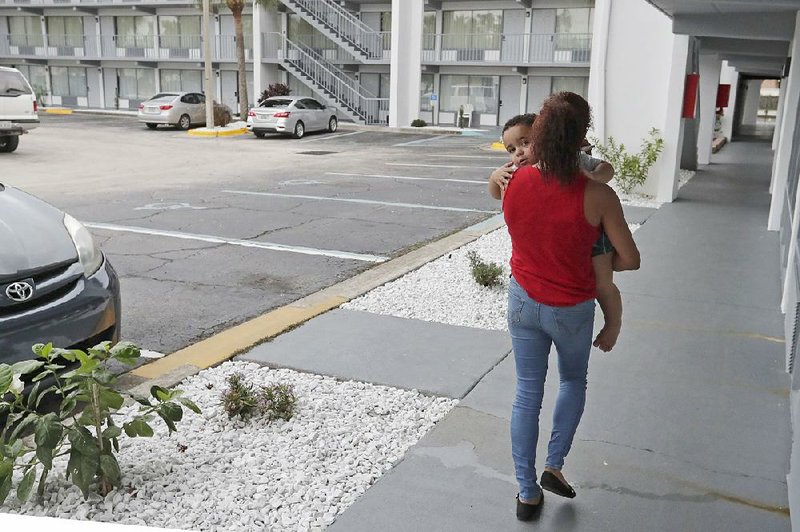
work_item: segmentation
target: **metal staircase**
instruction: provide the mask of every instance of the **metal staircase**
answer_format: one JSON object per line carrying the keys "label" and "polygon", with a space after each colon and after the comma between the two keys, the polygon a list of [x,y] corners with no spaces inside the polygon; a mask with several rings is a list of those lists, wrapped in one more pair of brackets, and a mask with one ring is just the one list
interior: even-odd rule
{"label": "metal staircase", "polygon": [[364,124],[386,124],[388,120],[389,99],[379,98],[362,87],[342,70],[326,61],[318,54],[306,46],[294,43],[282,35],[281,64],[301,82],[322,96],[328,105],[337,108],[354,121]]}
{"label": "metal staircase", "polygon": [[377,32],[343,7],[331,0],[279,0],[284,4],[323,34],[338,44],[360,62],[365,63],[378,62],[383,59],[384,37],[382,33]]}

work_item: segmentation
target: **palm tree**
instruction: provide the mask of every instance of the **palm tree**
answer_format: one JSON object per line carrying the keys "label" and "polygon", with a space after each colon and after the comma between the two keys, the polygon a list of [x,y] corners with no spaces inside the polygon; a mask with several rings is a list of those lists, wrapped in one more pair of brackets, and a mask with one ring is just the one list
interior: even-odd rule
{"label": "palm tree", "polygon": [[[234,20],[236,47],[238,70],[239,115],[242,120],[246,119],[249,106],[247,84],[245,60],[245,45],[242,24],[242,15],[245,8],[250,0],[211,0],[213,10],[223,7],[231,11]],[[260,6],[267,8],[277,8],[278,0],[251,0],[253,7]],[[202,0],[197,0],[200,5],[202,6]]]}

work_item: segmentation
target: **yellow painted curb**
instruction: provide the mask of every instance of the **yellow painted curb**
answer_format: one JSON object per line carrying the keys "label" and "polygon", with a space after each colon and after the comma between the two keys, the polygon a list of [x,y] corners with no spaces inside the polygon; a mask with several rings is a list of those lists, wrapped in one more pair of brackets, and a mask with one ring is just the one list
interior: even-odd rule
{"label": "yellow painted curb", "polygon": [[241,128],[239,129],[219,131],[211,131],[191,130],[187,131],[190,136],[211,138],[218,137],[223,137],[236,136],[241,135],[247,133],[247,128]]}
{"label": "yellow painted curb", "polygon": [[346,302],[348,298],[333,296],[311,306],[303,306],[296,303],[287,305],[219,333],[207,339],[194,344],[132,371],[133,375],[148,379],[155,379],[181,366],[191,365],[201,369],[208,368],[228,360],[238,353],[277,335],[318,315],[337,307]]}
{"label": "yellow painted curb", "polygon": [[491,148],[492,150],[497,151],[506,151],[506,147],[502,141],[498,142],[496,142],[492,143]]}
{"label": "yellow painted curb", "polygon": [[65,115],[69,115],[73,114],[73,110],[72,109],[62,108],[47,108],[43,109],[46,114]]}

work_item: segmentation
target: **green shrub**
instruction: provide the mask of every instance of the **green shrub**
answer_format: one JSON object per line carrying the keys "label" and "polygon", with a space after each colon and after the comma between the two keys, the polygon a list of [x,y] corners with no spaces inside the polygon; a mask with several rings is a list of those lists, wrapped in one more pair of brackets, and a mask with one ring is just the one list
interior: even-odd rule
{"label": "green shrub", "polygon": [[[155,433],[150,424],[157,415],[167,425],[169,434],[177,430],[175,424],[183,418],[182,405],[199,414],[199,409],[191,400],[181,397],[181,390],[168,390],[158,386],[151,387],[151,398],[135,397],[115,390],[116,376],[107,369],[106,362],[111,360],[130,366],[135,365],[140,355],[140,349],[126,341],[112,346],[110,342],[104,342],[86,351],[57,349],[50,344],[38,344],[32,348],[38,359],[22,361],[12,365],[0,364],[0,466],[0,505],[11,492],[13,471],[21,469],[22,479],[15,494],[22,503],[28,499],[38,477],[38,496],[42,498],[47,477],[57,456],[69,455],[65,478],[72,480],[87,499],[93,485],[104,496],[121,484],[122,473],[114,453],[120,451],[119,439],[123,433],[130,437],[152,437]],[[115,419],[125,400],[124,394],[140,404],[139,413],[118,425]],[[56,412],[39,412],[42,402],[46,397],[59,400]],[[21,376],[32,375],[33,388],[26,396]],[[76,367],[65,373],[65,362]],[[53,383],[42,390],[43,382]],[[24,437],[32,432],[33,438]]]}
{"label": "green shrub", "polygon": [[475,251],[469,251],[467,257],[471,266],[472,275],[476,282],[482,286],[487,287],[491,287],[499,285],[501,281],[501,277],[503,273],[503,268],[498,264],[490,262],[486,262],[481,259]]}
{"label": "green shrub", "polygon": [[291,94],[291,89],[285,84],[279,83],[274,84],[270,84],[262,93],[257,102],[260,104],[265,100],[272,97],[279,96],[287,96]]}
{"label": "green shrub", "polygon": [[411,122],[411,127],[425,127],[428,125],[426,121],[421,119],[416,119]]}
{"label": "green shrub", "polygon": [[214,125],[218,127],[223,127],[229,124],[232,120],[232,114],[230,108],[226,105],[217,103],[215,100],[213,103],[213,113]]}
{"label": "green shrub", "polygon": [[223,392],[222,404],[230,419],[237,415],[244,420],[256,415],[264,415],[269,422],[279,419],[289,420],[293,416],[296,399],[291,385],[279,384],[264,386],[257,391],[253,385],[246,383],[241,373],[235,373],[227,378],[228,388]]}
{"label": "green shrub", "polygon": [[615,170],[615,180],[623,192],[629,193],[646,182],[649,170],[656,161],[663,149],[663,140],[658,129],[652,128],[649,132],[649,138],[644,139],[638,154],[629,154],[626,150],[624,144],[617,145],[613,137],[609,136],[607,145],[601,145],[597,139],[591,139],[601,157],[612,165]]}

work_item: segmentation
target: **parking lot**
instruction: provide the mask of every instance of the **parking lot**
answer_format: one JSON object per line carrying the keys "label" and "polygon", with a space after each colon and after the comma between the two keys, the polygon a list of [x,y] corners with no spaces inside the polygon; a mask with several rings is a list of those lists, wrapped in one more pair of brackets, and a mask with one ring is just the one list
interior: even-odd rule
{"label": "parking lot", "polygon": [[485,184],[490,170],[506,161],[504,155],[487,149],[498,133],[472,137],[422,135],[340,129],[336,134],[312,134],[301,140],[273,136],[258,140],[252,135],[219,139],[197,138],[168,127],[150,131],[130,117],[74,114],[70,116],[43,116],[40,128],[22,138],[18,151],[0,157],[0,181],[41,197],[87,224],[122,278],[123,315],[122,337],[153,351],[169,353],[212,334],[335,283],[419,245],[485,219],[499,211],[499,204],[487,196]]}

